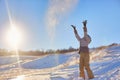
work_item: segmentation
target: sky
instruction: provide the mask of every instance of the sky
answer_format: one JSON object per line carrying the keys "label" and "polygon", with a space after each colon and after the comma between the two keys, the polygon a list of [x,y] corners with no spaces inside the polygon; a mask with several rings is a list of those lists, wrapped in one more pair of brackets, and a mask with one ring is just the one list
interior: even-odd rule
{"label": "sky", "polygon": [[88,46],[91,48],[100,46],[104,45],[108,45],[112,43],[120,43],[120,37],[119,39],[120,29],[120,1],[118,0],[0,0],[0,48],[11,49],[11,47],[6,43],[8,43],[5,39],[7,30],[9,30],[10,26],[10,17],[12,21],[12,22],[16,24],[16,26],[22,34],[22,40],[18,48],[18,49],[25,50],[35,50],[62,49],[71,47],[75,48],[79,48],[79,43],[76,39],[74,35],[73,30],[70,25],[72,24],[76,26],[77,29],[80,36],[83,37],[83,32],[82,27],[83,27],[82,23],[83,19],[88,21],[87,25],[88,29],[88,34],[91,36],[92,40],[91,44]]}

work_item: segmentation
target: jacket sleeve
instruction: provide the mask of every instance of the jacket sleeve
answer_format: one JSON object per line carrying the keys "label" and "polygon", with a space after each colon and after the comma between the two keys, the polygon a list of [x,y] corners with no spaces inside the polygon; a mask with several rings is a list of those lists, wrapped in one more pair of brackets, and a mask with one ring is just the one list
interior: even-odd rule
{"label": "jacket sleeve", "polygon": [[84,31],[84,37],[87,37],[87,33],[88,32]]}
{"label": "jacket sleeve", "polygon": [[74,31],[75,36],[79,42],[81,40],[80,36],[78,34],[77,30],[75,28]]}
{"label": "jacket sleeve", "polygon": [[88,44],[91,42],[91,37],[86,33],[88,32],[84,32],[84,36]]}

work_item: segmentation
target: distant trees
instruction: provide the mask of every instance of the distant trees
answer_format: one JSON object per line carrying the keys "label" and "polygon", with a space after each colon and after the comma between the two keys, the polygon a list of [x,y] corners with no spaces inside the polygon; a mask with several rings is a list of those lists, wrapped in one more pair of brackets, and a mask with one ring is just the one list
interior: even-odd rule
{"label": "distant trees", "polygon": [[97,50],[101,50],[107,48],[114,46],[119,46],[120,44],[116,43],[112,43],[112,44],[104,46],[101,46],[96,48]]}
{"label": "distant trees", "polygon": [[[19,50],[17,51],[19,55],[30,56],[39,56],[49,54],[63,54],[69,52],[76,51],[77,49],[70,47],[67,49],[61,49],[55,50],[49,49],[45,51],[43,50],[38,50],[32,51],[34,50],[29,51],[25,51]],[[5,56],[16,55],[16,51],[9,51],[6,49],[0,49],[0,56]]]}
{"label": "distant trees", "polygon": [[8,54],[8,51],[4,49],[0,49],[0,56],[5,56],[3,55]]}
{"label": "distant trees", "polygon": [[[32,51],[34,50],[28,51],[26,51],[18,50],[18,54],[20,55],[29,56],[39,56],[49,54],[62,54],[71,52],[79,50],[77,49],[76,49],[70,46],[68,49],[59,49],[55,50],[49,49],[45,51],[42,49],[43,50],[38,50]],[[0,56],[5,56],[16,55],[16,51],[10,51],[6,49],[0,49]],[[119,45],[120,47],[120,44],[114,43],[111,44],[106,46],[102,46],[95,48],[91,48],[93,49],[100,50],[110,47],[114,46],[118,46]]]}
{"label": "distant trees", "polygon": [[116,46],[120,45],[116,43],[113,43],[109,45],[109,47]]}
{"label": "distant trees", "polygon": [[64,49],[58,50],[60,49],[56,50],[56,53],[66,53],[76,51],[79,49],[76,49],[70,46],[68,49]]}

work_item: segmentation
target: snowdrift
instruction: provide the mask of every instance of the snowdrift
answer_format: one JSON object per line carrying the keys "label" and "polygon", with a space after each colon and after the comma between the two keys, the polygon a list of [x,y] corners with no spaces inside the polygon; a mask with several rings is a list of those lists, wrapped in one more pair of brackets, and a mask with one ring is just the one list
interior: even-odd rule
{"label": "snowdrift", "polygon": [[[0,66],[1,64],[0,71],[1,69],[0,76],[0,80],[83,80],[83,79],[79,77],[79,54],[76,52],[72,52],[74,53],[60,54],[55,54],[44,56],[39,58],[37,57],[36,59],[34,58],[30,60],[26,61],[21,59],[22,60],[20,64],[21,65],[21,69],[18,68],[17,63],[15,63],[14,62],[15,60],[8,61],[7,63],[6,58],[7,57],[3,58],[5,57],[0,58],[0,60],[4,62],[3,64],[1,61]],[[95,78],[91,80],[120,80],[120,46],[114,46],[105,49],[99,50],[95,51],[97,50],[92,51],[90,55],[91,59],[90,66],[93,71]],[[18,74],[17,74],[19,70],[23,73]],[[14,67],[12,67],[10,66],[14,63]],[[88,79],[87,74],[86,75],[86,80]],[[22,79],[19,79],[20,78]]]}

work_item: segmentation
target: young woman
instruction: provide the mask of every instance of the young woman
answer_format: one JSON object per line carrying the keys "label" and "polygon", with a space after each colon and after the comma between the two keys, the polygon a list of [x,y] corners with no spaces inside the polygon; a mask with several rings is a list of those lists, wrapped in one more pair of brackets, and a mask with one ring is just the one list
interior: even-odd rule
{"label": "young woman", "polygon": [[80,60],[79,67],[80,73],[80,77],[83,77],[85,79],[84,67],[86,69],[89,79],[95,78],[94,77],[94,76],[90,68],[89,61],[90,60],[89,51],[88,45],[89,45],[91,41],[91,37],[87,34],[87,30],[86,23],[87,25],[87,20],[85,20],[84,22],[83,20],[83,25],[84,37],[82,38],[79,36],[75,26],[71,25],[73,27],[74,31],[74,33],[76,37],[80,44],[79,55],[80,53]]}

